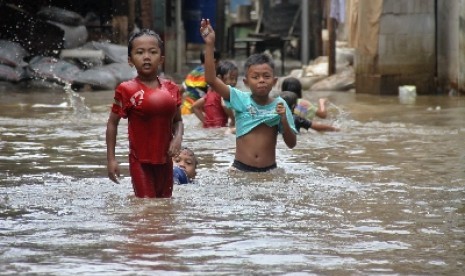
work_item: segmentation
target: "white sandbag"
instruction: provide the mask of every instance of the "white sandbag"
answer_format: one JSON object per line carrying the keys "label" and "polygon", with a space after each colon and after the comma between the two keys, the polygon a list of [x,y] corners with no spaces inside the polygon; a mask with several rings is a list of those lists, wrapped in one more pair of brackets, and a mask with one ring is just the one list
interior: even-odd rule
{"label": "white sandbag", "polygon": [[79,48],[72,49],[65,49],[60,51],[60,58],[66,60],[72,60],[76,61],[81,64],[84,69],[88,69],[94,67],[103,65],[103,61],[105,57],[105,53],[101,50],[95,50]]}
{"label": "white sandbag", "polygon": [[104,42],[91,41],[87,43],[81,48],[99,50],[103,50],[105,54],[105,60],[109,63],[127,63],[128,61],[128,50],[127,46],[125,46]]}
{"label": "white sandbag", "polygon": [[0,65],[0,80],[14,82],[19,82],[27,78],[27,74],[25,69],[23,68],[25,67],[12,67],[7,65],[1,64]]}
{"label": "white sandbag", "polygon": [[27,66],[27,64],[24,60],[24,58],[28,56],[29,54],[21,45],[15,42],[10,41],[6,40],[0,40],[0,64],[4,64],[9,66],[16,67],[20,66],[21,67]]}
{"label": "white sandbag", "polygon": [[318,82],[311,86],[310,91],[347,91],[355,87],[355,75],[354,71],[352,67],[347,67],[347,69],[338,74],[332,75]]}
{"label": "white sandbag", "polygon": [[325,56],[320,56],[314,60],[307,66],[304,68],[304,72],[303,76],[311,77],[314,76],[327,76],[328,74],[328,58]]}
{"label": "white sandbag", "polygon": [[302,89],[305,90],[309,90],[313,85],[322,80],[326,78],[326,76],[306,76],[299,78],[299,79],[302,85]]}
{"label": "white sandbag", "polygon": [[38,11],[37,16],[42,19],[46,21],[52,21],[64,24],[70,26],[79,26],[84,24],[84,18],[79,14],[75,12],[53,6],[44,6]]}
{"label": "white sandbag", "polygon": [[88,36],[87,28],[83,25],[75,26],[71,26],[56,22],[52,21],[47,22],[58,27],[64,31],[64,45],[63,45],[65,49],[75,48],[83,45],[86,43]]}
{"label": "white sandbag", "polygon": [[354,65],[354,61],[355,49],[353,48],[336,48],[336,61],[337,65],[342,65],[347,64],[352,66]]}
{"label": "white sandbag", "polygon": [[126,81],[135,78],[137,75],[137,71],[134,67],[130,67],[128,63],[113,63],[111,64],[105,65],[99,68],[99,69],[104,71],[109,72],[114,76],[118,84],[124,81]]}
{"label": "white sandbag", "polygon": [[91,69],[86,70],[79,73],[74,83],[80,85],[90,85],[93,89],[113,90],[118,84],[117,80],[114,75],[110,72],[101,69],[103,68],[96,67]]}
{"label": "white sandbag", "polygon": [[73,83],[78,75],[82,70],[75,65],[66,61],[50,57],[46,57],[36,56],[30,61],[28,69],[29,69],[31,77],[33,77],[52,81],[62,83]]}

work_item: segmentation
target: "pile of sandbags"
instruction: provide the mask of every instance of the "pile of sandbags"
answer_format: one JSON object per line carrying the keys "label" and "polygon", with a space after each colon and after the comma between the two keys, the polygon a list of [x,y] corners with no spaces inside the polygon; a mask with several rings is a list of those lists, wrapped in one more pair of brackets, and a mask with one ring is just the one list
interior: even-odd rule
{"label": "pile of sandbags", "polygon": [[294,77],[299,79],[302,85],[302,90],[317,91],[348,91],[355,88],[355,74],[353,66],[354,60],[354,49],[340,47],[342,48],[336,48],[336,72],[334,75],[328,76],[328,69],[329,65],[327,56],[321,56],[310,62],[308,66],[305,66],[301,69],[292,70],[288,76],[281,78],[277,85],[277,89],[280,89],[280,85],[286,77]]}
{"label": "pile of sandbags", "polygon": [[88,34],[84,19],[82,16],[75,12],[67,10],[52,6],[41,7],[37,14],[37,17],[48,22],[53,25],[57,26],[64,31],[64,48],[66,49],[78,47],[84,44],[87,40]]}
{"label": "pile of sandbags", "polygon": [[[83,87],[98,90],[103,90],[113,89],[121,82],[131,79],[136,76],[136,71],[127,64],[127,47],[106,42],[87,41],[88,35],[85,23],[86,19],[74,12],[51,6],[41,8],[35,15],[14,9],[11,11],[21,18],[27,18],[34,22],[41,23],[29,28],[36,28],[41,25],[43,30],[36,34],[38,30],[23,30],[19,33],[6,32],[4,37],[11,39],[0,40],[0,81],[5,81],[17,83],[32,80],[41,80],[45,82],[64,84],[70,84],[76,91]],[[61,32],[50,32],[48,36],[53,36],[54,43],[48,43],[47,34],[42,37],[40,33],[46,33],[47,24],[52,28],[59,28]],[[3,17],[0,22],[4,22],[6,30],[13,30],[7,24],[14,24],[14,18]],[[34,33],[37,37],[29,37],[26,33]],[[59,55],[63,51],[71,51],[66,55]],[[102,54],[94,56],[94,51]],[[62,41],[62,44],[55,41]],[[91,54],[86,56],[87,52]]]}

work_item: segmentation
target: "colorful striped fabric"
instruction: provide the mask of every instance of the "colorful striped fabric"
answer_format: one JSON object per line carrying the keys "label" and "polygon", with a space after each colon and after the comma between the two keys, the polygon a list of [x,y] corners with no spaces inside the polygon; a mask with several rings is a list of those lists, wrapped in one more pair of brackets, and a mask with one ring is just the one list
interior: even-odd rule
{"label": "colorful striped fabric", "polygon": [[199,65],[190,72],[186,77],[183,85],[185,92],[183,96],[184,100],[181,107],[183,115],[192,114],[191,108],[193,103],[205,95],[207,90],[208,85],[206,84],[204,73],[205,73],[205,69],[203,65]]}

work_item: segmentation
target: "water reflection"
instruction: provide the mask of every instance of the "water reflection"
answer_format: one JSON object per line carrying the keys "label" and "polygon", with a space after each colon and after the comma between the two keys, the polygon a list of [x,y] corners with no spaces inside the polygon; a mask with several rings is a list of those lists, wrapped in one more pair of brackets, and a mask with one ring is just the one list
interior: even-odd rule
{"label": "water reflection", "polygon": [[[117,145],[123,172],[122,184],[116,185],[106,179],[105,128],[112,91],[70,95],[59,90],[1,92],[0,129],[0,271],[5,274],[90,275],[151,275],[155,274],[202,275],[287,274],[310,275],[361,275],[382,274],[459,275],[463,272],[464,256],[465,212],[463,183],[465,179],[465,101],[459,97],[418,96],[414,104],[402,105],[397,97],[380,97],[347,93],[315,93],[310,98],[329,97],[333,116],[329,119],[343,130],[335,133],[301,133],[295,150],[288,150],[282,142],[278,143],[277,160],[281,170],[272,174],[229,174],[228,169],[234,155],[234,137],[217,130],[204,131],[194,116],[186,117],[185,144],[195,149],[201,163],[196,185],[175,186],[174,198],[167,200],[144,200],[133,197],[127,170],[127,144],[122,138]],[[126,124],[122,121],[119,137],[126,135]]]}

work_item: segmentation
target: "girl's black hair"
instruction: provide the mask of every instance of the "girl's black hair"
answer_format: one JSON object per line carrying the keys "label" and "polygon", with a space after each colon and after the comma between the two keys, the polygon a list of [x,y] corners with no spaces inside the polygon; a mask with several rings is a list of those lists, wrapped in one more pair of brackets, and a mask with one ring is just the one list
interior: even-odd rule
{"label": "girl's black hair", "polygon": [[282,83],[282,91],[289,91],[293,92],[297,94],[299,98],[302,98],[302,85],[299,79],[298,79],[294,77],[289,77],[285,79],[284,79]]}
{"label": "girl's black hair", "polygon": [[216,68],[216,73],[217,77],[218,75],[222,78],[230,72],[236,70],[238,70],[237,66],[233,62],[226,60],[219,62],[217,67]]}
{"label": "girl's black hair", "polygon": [[141,29],[141,30],[135,33],[129,38],[128,45],[128,56],[131,56],[131,52],[133,47],[133,40],[144,35],[154,36],[158,43],[158,45],[162,52],[163,55],[164,51],[164,44],[162,40],[158,34],[152,30],[148,29]]}

